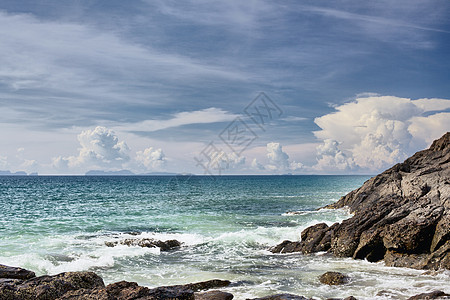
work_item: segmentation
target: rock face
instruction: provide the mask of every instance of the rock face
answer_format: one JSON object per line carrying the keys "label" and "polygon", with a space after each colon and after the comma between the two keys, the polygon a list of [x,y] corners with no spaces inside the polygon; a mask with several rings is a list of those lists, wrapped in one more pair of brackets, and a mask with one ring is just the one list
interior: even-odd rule
{"label": "rock face", "polygon": [[349,207],[354,216],[340,223],[336,223],[329,227],[324,224],[318,224],[303,230],[301,242],[292,242],[286,241],[270,250],[274,252],[289,252],[298,251],[304,253],[327,251],[339,257],[352,257],[358,259],[365,259],[374,262],[384,259],[387,266],[398,266],[422,269],[450,269],[450,133],[446,133],[443,137],[433,142],[429,149],[418,152],[411,157],[365,182],[363,186],[351,192],[326,208],[336,208]]}
{"label": "rock face", "polygon": [[140,239],[138,238],[136,239],[126,239],[119,241],[105,242],[105,245],[109,247],[113,247],[120,244],[120,245],[135,246],[145,247],[152,248],[159,247],[162,251],[166,251],[181,247],[181,244],[180,242],[176,240],[172,240],[162,241],[154,239],[148,238],[144,238]]}

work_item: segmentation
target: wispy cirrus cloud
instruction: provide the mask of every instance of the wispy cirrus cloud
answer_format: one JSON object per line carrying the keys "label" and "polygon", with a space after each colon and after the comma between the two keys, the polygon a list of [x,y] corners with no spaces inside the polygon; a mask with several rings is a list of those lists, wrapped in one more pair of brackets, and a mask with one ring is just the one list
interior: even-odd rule
{"label": "wispy cirrus cloud", "polygon": [[171,128],[195,124],[207,124],[223,122],[229,122],[240,116],[218,108],[213,107],[196,111],[191,111],[179,112],[172,115],[171,118],[165,119],[160,119],[146,120],[141,122],[135,123],[122,124],[115,127],[118,129],[124,131],[129,131],[134,132],[138,131],[149,132],[153,132]]}

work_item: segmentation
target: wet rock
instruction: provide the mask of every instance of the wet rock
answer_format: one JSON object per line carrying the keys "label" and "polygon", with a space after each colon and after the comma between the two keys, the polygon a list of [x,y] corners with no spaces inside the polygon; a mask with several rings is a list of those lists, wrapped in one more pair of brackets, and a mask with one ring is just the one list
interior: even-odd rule
{"label": "wet rock", "polygon": [[442,291],[435,291],[428,293],[424,293],[413,296],[407,299],[410,300],[415,300],[434,299],[450,299],[450,294],[447,294]]}
{"label": "wet rock", "polygon": [[0,299],[5,300],[39,300],[56,299],[71,290],[86,289],[91,289],[104,286],[102,278],[92,272],[69,272],[51,276],[46,275],[44,276],[36,277],[23,281],[18,281],[0,284]]}
{"label": "wet rock", "polygon": [[179,285],[169,286],[166,288],[173,288],[186,289],[194,291],[194,292],[216,288],[226,287],[230,285],[231,283],[230,281],[226,280],[212,279],[214,280],[202,281],[204,282],[191,283],[183,285]]}
{"label": "wet rock", "polygon": [[320,282],[324,284],[331,285],[341,285],[349,282],[349,277],[341,273],[337,272],[326,272],[319,277]]}
{"label": "wet rock", "polygon": [[355,297],[351,296],[344,298],[327,298],[327,300],[357,300]]}
{"label": "wet rock", "polygon": [[158,300],[162,299],[179,300],[194,300],[195,296],[193,291],[182,286],[162,287],[151,289],[141,286],[134,282],[121,281],[109,285],[104,288],[86,289],[80,289],[75,291],[71,291],[65,294],[57,300],[112,300],[110,299],[119,300]]}
{"label": "wet rock", "polygon": [[310,298],[304,298],[306,297],[285,293],[287,294],[278,294],[264,297],[260,298],[246,299],[249,300],[310,300]]}
{"label": "wet rock", "polygon": [[21,268],[8,266],[0,264],[0,278],[4,278],[21,279],[23,280],[32,278],[36,276],[34,272]]}
{"label": "wet rock", "polygon": [[210,291],[202,293],[195,293],[195,300],[230,300],[234,298],[234,296],[230,293],[219,291],[213,290],[215,291]]}
{"label": "wet rock", "polygon": [[168,240],[164,241],[148,238],[143,238],[141,239],[126,239],[119,241],[109,241],[105,242],[105,245],[109,247],[113,247],[119,245],[136,246],[152,248],[159,247],[162,251],[166,251],[175,249],[180,247],[182,243],[176,240]]}
{"label": "wet rock", "polygon": [[348,207],[354,216],[330,227],[318,224],[303,230],[301,242],[284,242],[271,249],[272,252],[283,253],[296,251],[306,253],[326,251],[340,257],[351,257],[375,262],[384,259],[387,266],[398,266],[422,269],[450,269],[449,240],[450,242],[450,133],[446,133],[443,137],[433,142],[429,149],[418,152],[411,157],[367,181],[359,188],[349,193],[337,202],[326,207],[337,208]]}
{"label": "wet rock", "polygon": [[269,249],[272,253],[287,253],[300,252],[301,250],[301,243],[299,242],[294,242],[287,240],[286,240],[281,243]]}
{"label": "wet rock", "polygon": [[286,253],[301,252],[307,254],[316,252],[327,251],[330,247],[331,237],[331,233],[334,225],[330,227],[324,223],[320,223],[313,226],[306,228],[301,234],[301,241],[290,241],[286,240],[268,250],[274,253]]}

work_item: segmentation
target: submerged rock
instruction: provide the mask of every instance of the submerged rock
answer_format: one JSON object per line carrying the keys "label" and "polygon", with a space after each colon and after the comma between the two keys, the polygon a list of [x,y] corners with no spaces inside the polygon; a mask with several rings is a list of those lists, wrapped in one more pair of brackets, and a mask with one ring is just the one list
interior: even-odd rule
{"label": "submerged rock", "polygon": [[443,137],[433,142],[429,149],[418,152],[411,157],[365,182],[364,185],[341,198],[337,203],[331,204],[326,208],[336,208],[349,207],[354,216],[340,223],[336,223],[329,227],[322,223],[309,227],[302,232],[301,242],[286,241],[270,250],[278,253],[297,252],[308,253],[326,251],[340,257],[351,257],[375,262],[384,259],[387,266],[397,266],[436,270],[442,268],[450,270],[450,133],[446,133]]}
{"label": "submerged rock", "polygon": [[181,247],[181,242],[180,242],[176,240],[169,240],[163,241],[150,238],[144,238],[140,239],[136,238],[138,239],[126,239],[119,241],[111,241],[105,242],[105,245],[109,247],[113,247],[118,245],[137,246],[143,247],[154,248],[159,247],[162,251],[166,251]]}
{"label": "submerged rock", "polygon": [[25,279],[29,279],[35,277],[36,277],[35,273],[31,271],[21,268],[16,267],[12,267],[0,264],[0,278],[20,279],[24,280]]}
{"label": "submerged rock", "polygon": [[326,272],[319,277],[319,281],[324,284],[331,285],[341,285],[349,282],[349,277],[341,273],[337,272]]}

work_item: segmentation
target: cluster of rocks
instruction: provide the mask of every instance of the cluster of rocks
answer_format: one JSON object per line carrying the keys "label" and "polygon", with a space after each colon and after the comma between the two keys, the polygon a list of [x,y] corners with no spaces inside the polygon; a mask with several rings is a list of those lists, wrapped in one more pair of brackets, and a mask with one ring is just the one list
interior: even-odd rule
{"label": "cluster of rocks", "polygon": [[19,268],[0,265],[0,299],[5,300],[79,300],[160,300],[164,299],[179,300],[229,300],[233,299],[233,294],[215,290],[204,292],[200,291],[229,286],[230,281],[222,280],[212,280],[184,285],[166,286],[152,289],[141,286],[134,282],[122,281],[110,284],[105,286],[103,279],[93,272],[66,272],[51,276],[47,275],[36,277],[34,272]]}
{"label": "cluster of rocks", "polygon": [[322,251],[326,251],[339,257],[350,257],[376,262],[382,260],[389,266],[405,267],[436,270],[441,269],[450,269],[450,133],[446,133],[443,137],[433,142],[429,149],[420,152],[365,182],[363,186],[351,192],[326,208],[337,208],[348,207],[354,216],[332,226],[322,223],[306,228],[301,234],[301,241],[285,241],[270,250],[275,253],[301,252],[307,254]]}
{"label": "cluster of rocks", "polygon": [[[5,300],[230,300],[234,298],[233,294],[215,289],[230,286],[231,281],[215,279],[212,280],[182,285],[164,286],[151,289],[147,287],[140,286],[134,282],[122,281],[106,285],[101,277],[93,272],[66,272],[51,276],[47,275],[36,277],[34,272],[20,268],[0,265],[0,299]],[[338,272],[326,272],[318,278],[321,283],[329,285],[338,285],[350,283],[350,277]],[[249,300],[310,300],[314,299],[292,294],[278,294],[260,298],[246,299]],[[450,295],[440,291],[413,296],[407,300],[428,299],[450,299]],[[352,296],[345,298],[330,298],[326,300],[357,300]]]}
{"label": "cluster of rocks", "polygon": [[162,251],[167,251],[175,249],[181,247],[181,242],[174,240],[169,240],[163,241],[150,238],[130,238],[117,241],[105,241],[105,245],[109,247],[113,247],[118,245],[137,246],[150,248],[154,248],[158,247]]}

